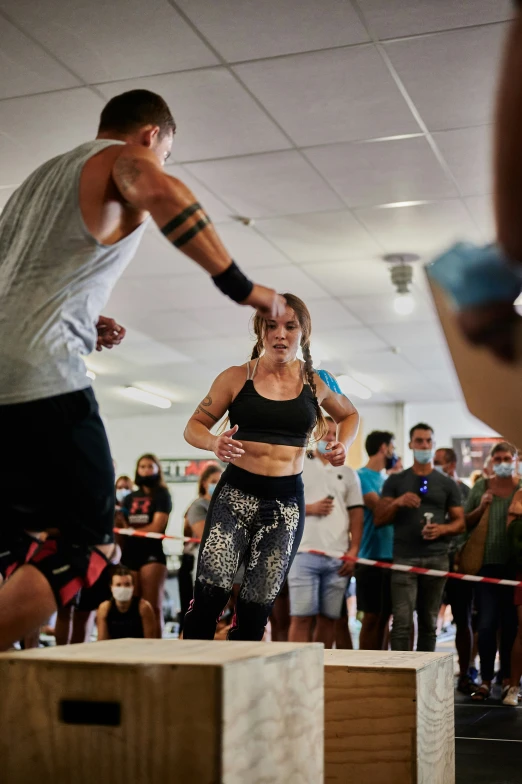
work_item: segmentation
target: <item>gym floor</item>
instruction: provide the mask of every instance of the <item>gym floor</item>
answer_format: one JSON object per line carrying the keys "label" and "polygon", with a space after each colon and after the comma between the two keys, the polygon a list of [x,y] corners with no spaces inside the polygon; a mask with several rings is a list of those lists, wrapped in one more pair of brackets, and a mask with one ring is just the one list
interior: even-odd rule
{"label": "gym floor", "polygon": [[455,701],[456,760],[456,784],[519,784],[522,780],[522,706],[516,708],[504,707],[500,700],[500,687],[496,686],[493,690],[491,699],[482,704],[470,703],[469,698],[456,694]]}

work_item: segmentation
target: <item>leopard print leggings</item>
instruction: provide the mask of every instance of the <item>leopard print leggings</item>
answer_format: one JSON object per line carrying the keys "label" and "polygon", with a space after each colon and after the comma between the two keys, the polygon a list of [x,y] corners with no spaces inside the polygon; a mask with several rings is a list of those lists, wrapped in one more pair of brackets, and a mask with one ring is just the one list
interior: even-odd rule
{"label": "leopard print leggings", "polygon": [[274,602],[282,587],[301,539],[304,520],[304,500],[301,476],[283,477],[263,477],[251,474],[234,466],[229,466],[214,494],[207,516],[199,557],[193,600],[184,620],[184,639],[213,639],[217,621],[228,601],[236,573],[241,563],[245,564],[245,574],[236,604],[236,611],[229,634],[229,639],[242,640],[261,640]]}

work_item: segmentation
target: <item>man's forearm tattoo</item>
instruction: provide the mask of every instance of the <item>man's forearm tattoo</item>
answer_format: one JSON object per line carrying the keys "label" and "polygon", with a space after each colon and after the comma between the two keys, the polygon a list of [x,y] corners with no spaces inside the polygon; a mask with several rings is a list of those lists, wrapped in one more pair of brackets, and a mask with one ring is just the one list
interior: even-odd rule
{"label": "man's forearm tattoo", "polygon": [[[210,218],[203,210],[200,204],[195,202],[170,220],[161,230],[164,235],[169,238],[172,243],[175,247],[180,248],[195,237],[201,231],[211,224]],[[179,235],[172,237],[168,236],[182,227],[186,230]],[[193,215],[197,218],[196,222],[191,225],[186,224]]]}

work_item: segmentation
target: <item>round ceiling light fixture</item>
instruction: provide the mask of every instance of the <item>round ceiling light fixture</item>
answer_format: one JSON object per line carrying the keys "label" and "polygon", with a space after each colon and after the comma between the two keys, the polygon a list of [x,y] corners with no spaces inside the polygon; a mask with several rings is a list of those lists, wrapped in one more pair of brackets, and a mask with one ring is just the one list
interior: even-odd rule
{"label": "round ceiling light fixture", "polygon": [[414,254],[405,254],[389,254],[383,258],[390,266],[391,280],[397,291],[397,295],[394,299],[393,306],[396,313],[403,316],[410,315],[413,311],[415,307],[415,301],[409,290],[413,280],[413,270],[412,263],[418,261],[420,257]]}

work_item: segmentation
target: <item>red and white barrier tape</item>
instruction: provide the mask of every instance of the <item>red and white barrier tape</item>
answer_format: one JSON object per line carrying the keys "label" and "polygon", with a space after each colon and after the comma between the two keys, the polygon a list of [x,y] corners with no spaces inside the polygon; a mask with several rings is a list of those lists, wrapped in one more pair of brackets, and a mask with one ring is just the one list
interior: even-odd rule
{"label": "red and white barrier tape", "polygon": [[[464,574],[412,566],[408,565],[384,562],[362,558],[354,558],[350,556],[340,556],[318,550],[307,550],[310,554],[320,555],[369,566],[430,576],[456,579],[465,581],[478,582],[517,587],[522,585],[522,581],[510,580]],[[201,539],[189,537],[183,537],[152,532],[143,532],[130,528],[115,528],[114,532],[118,534],[147,538],[175,540],[187,543],[200,543]]]}

